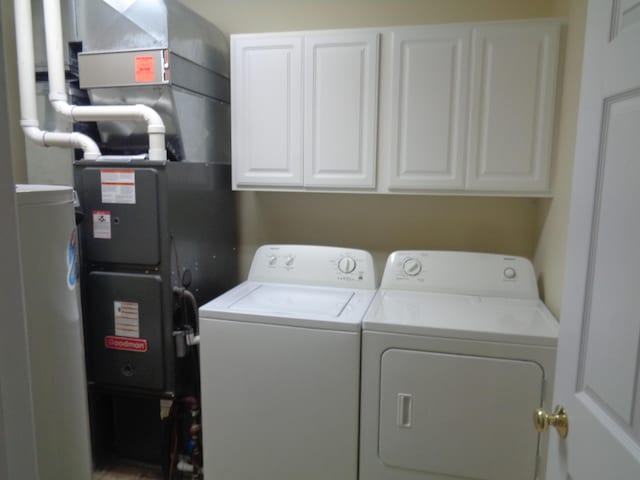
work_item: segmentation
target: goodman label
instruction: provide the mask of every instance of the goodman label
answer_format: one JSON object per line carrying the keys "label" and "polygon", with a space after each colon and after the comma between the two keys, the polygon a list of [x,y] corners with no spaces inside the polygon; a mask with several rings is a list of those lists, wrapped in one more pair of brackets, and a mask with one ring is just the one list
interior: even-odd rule
{"label": "goodman label", "polygon": [[110,349],[127,351],[138,352],[142,353],[147,352],[148,348],[148,343],[146,339],[137,339],[124,337],[112,336],[105,336],[105,346]]}

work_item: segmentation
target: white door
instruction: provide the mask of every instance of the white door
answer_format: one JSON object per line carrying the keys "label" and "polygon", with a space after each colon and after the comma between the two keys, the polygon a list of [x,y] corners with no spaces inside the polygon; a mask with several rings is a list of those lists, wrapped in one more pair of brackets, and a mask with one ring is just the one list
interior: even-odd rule
{"label": "white door", "polygon": [[569,423],[568,437],[564,440],[551,431],[547,479],[599,480],[608,479],[632,480],[640,478],[640,243],[640,225],[638,214],[640,204],[640,1],[621,0],[613,1],[594,0],[589,3],[569,236],[554,402],[566,406]]}
{"label": "white door", "polygon": [[304,186],[370,188],[375,186],[375,175],[377,123],[378,34],[374,29],[353,32],[310,34],[305,37],[304,94]]}

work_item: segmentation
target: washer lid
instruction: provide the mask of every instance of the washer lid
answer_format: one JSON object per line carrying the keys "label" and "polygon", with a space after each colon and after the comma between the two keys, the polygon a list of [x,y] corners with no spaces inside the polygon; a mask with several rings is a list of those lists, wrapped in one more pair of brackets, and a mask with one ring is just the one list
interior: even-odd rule
{"label": "washer lid", "polygon": [[442,337],[537,345],[556,346],[559,324],[540,300],[502,298],[386,290],[379,290],[363,323],[363,329],[371,331],[424,335]]}
{"label": "washer lid", "polygon": [[359,331],[362,319],[375,293],[371,290],[319,287],[247,281],[208,303],[200,308],[200,318],[230,320],[296,326],[311,328],[333,329]]}

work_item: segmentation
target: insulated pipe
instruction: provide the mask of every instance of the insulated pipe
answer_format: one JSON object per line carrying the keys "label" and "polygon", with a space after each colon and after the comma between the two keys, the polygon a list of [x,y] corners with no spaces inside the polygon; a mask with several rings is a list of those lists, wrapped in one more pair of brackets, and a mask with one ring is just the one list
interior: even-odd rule
{"label": "insulated pipe", "polygon": [[[149,135],[149,160],[166,161],[165,134],[165,126],[160,116],[152,108],[142,105],[106,106],[73,106],[68,103],[65,87],[64,63],[61,14],[59,0],[43,0],[45,29],[49,75],[50,91],[49,98],[54,109],[59,113],[69,117],[75,121],[126,120],[133,120],[146,121],[148,126],[147,131]],[[22,1],[29,4],[28,0]],[[21,0],[15,0],[17,4]]]}
{"label": "insulated pipe", "polygon": [[16,38],[20,101],[21,109],[21,123],[25,136],[34,142],[45,147],[54,146],[70,148],[79,148],[83,150],[85,159],[99,159],[101,153],[96,143],[89,137],[78,132],[66,133],[42,131],[39,127],[39,123],[37,114],[33,39],[31,2],[23,0],[14,0],[14,16],[16,32]]}

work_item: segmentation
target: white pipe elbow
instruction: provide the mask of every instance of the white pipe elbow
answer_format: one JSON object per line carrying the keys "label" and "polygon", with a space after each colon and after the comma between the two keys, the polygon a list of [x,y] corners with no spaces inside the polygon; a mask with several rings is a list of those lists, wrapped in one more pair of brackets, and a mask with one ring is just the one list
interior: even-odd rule
{"label": "white pipe elbow", "polygon": [[97,144],[89,137],[78,132],[49,132],[45,131],[40,133],[42,140],[41,144],[46,147],[57,146],[55,147],[72,148],[78,148],[83,150],[83,158],[89,160],[96,160],[100,158],[101,153]]}
{"label": "white pipe elbow", "polygon": [[72,118],[72,113],[73,106],[68,103],[66,97],[62,98],[59,96],[52,94],[49,95],[50,102],[56,112],[62,115],[67,117]]}
{"label": "white pipe elbow", "polygon": [[37,122],[25,120],[21,122],[24,134],[28,139],[41,146],[48,147],[78,148],[83,150],[83,158],[89,160],[98,160],[101,156],[101,152],[97,144],[89,137],[78,132],[50,132],[41,130],[38,126]]}
{"label": "white pipe elbow", "polygon": [[79,148],[83,150],[83,158],[86,160],[98,160],[101,156],[101,152],[96,142],[90,137],[86,135],[82,134],[78,132],[71,132],[71,141],[73,144],[74,148]]}
{"label": "white pipe elbow", "polygon": [[165,134],[165,128],[164,123],[160,115],[153,109],[145,105],[137,104],[135,108],[139,109],[143,119],[147,122],[148,128],[148,134]]}
{"label": "white pipe elbow", "polygon": [[45,146],[43,136],[44,132],[37,126],[37,122],[35,122],[35,126],[31,121],[22,121],[21,123],[24,134],[29,140],[41,146]]}
{"label": "white pipe elbow", "polygon": [[167,157],[166,153],[165,136],[165,128],[163,120],[157,112],[153,109],[144,105],[139,104],[134,106],[141,112],[143,118],[147,123],[147,131],[149,135],[149,160],[166,161]]}
{"label": "white pipe elbow", "polygon": [[[38,145],[46,147],[53,146],[69,148],[79,148],[83,150],[85,159],[97,159],[101,157],[101,153],[96,143],[89,137],[77,132],[48,132],[40,129],[38,118],[35,84],[31,2],[22,0],[14,0],[15,15],[16,43],[18,50],[18,69],[21,112],[22,118],[20,123],[26,138]],[[64,72],[62,72],[61,93],[57,94],[66,101],[66,96],[64,92]]]}
{"label": "white pipe elbow", "polygon": [[165,141],[165,126],[159,114],[151,108],[144,105],[123,105],[101,106],[82,106],[70,105],[62,97],[52,95],[50,98],[52,105],[57,112],[70,118],[74,121],[111,121],[132,120],[145,121],[147,124],[147,132],[149,136],[149,160],[156,161],[167,161]]}

